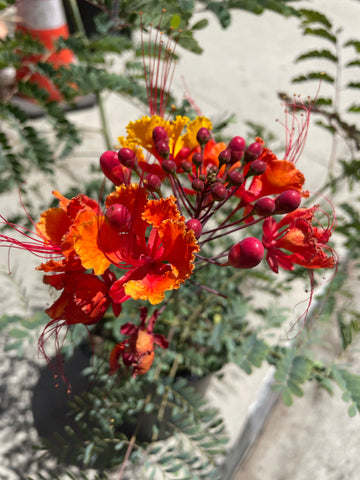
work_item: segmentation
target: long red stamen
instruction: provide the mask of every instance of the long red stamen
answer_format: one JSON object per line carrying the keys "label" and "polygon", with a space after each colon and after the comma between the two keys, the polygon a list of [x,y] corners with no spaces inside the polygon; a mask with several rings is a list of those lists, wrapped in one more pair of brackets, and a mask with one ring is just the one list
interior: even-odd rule
{"label": "long red stamen", "polygon": [[[303,152],[306,142],[310,121],[310,117],[313,103],[315,102],[318,94],[318,91],[314,100],[310,102],[310,96],[308,99],[308,104],[304,103],[299,96],[294,95],[292,102],[285,97],[285,123],[280,123],[285,129],[285,141],[286,147],[284,159],[290,161],[295,164]],[[289,122],[289,114],[292,120]],[[303,110],[302,111],[299,116],[299,110]]]}
{"label": "long red stamen", "polygon": [[148,56],[148,63],[145,59],[144,27],[141,12],[141,39],[144,73],[149,109],[151,115],[158,115],[164,117],[167,103],[169,99],[170,91],[170,86],[173,78],[175,67],[173,60],[175,56],[175,48],[177,44],[177,40],[169,36],[165,46],[161,29],[161,23],[166,10],[163,10],[156,28],[155,38],[153,40],[153,26],[150,24],[149,33],[149,40],[147,56]]}
{"label": "long red stamen", "polygon": [[12,228],[15,232],[29,240],[26,242],[4,234],[0,234],[0,246],[6,246],[10,248],[16,248],[26,250],[35,255],[41,257],[46,257],[50,255],[62,255],[61,247],[45,240],[36,233],[26,228],[7,221],[4,217],[0,215],[0,223]]}

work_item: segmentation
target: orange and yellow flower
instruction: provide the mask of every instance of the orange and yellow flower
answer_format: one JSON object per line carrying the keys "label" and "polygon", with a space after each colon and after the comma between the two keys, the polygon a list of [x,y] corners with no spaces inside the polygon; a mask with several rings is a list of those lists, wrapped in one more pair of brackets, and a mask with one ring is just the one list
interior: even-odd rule
{"label": "orange and yellow flower", "polygon": [[193,232],[185,226],[184,219],[178,211],[174,197],[156,200],[149,200],[147,191],[136,184],[119,186],[106,200],[107,209],[113,206],[122,205],[129,212],[131,218],[127,220],[127,227],[121,231],[107,220],[106,215],[94,215],[78,226],[74,235],[74,249],[83,267],[87,269],[92,269],[96,275],[101,275],[112,265],[125,271],[124,275],[114,282],[110,290],[110,296],[115,303],[121,303],[129,298],[147,300],[154,305],[162,301],[166,291],[176,289],[189,278],[193,270],[194,253],[199,249]]}
{"label": "orange and yellow flower", "polygon": [[[198,143],[196,136],[200,128],[204,128],[212,129],[212,122],[204,116],[198,117],[191,121],[188,117],[177,116],[173,122],[156,115],[150,117],[145,116],[134,122],[130,122],[127,127],[127,137],[119,137],[119,142],[122,147],[134,149],[137,155],[139,164],[145,171],[149,171],[149,165],[144,156],[142,150],[143,149],[152,155],[161,164],[163,159],[158,153],[152,135],[153,130],[157,127],[163,127],[167,134],[170,158],[176,162],[179,171],[181,168],[181,162],[191,156],[198,147]],[[154,173],[159,174],[161,171],[157,169]],[[159,165],[155,164],[154,167]]]}
{"label": "orange and yellow flower", "polygon": [[294,270],[294,263],[310,269],[325,268],[334,268],[336,263],[332,249],[327,244],[332,232],[332,226],[325,228],[321,226],[317,227],[313,225],[318,207],[315,206],[311,208],[300,208],[286,215],[282,220],[277,223],[273,217],[269,217],[264,220],[263,227],[263,244],[267,251],[266,259],[271,269],[277,274],[280,267],[286,270]]}
{"label": "orange and yellow flower", "polygon": [[110,355],[109,361],[110,367],[110,375],[114,374],[120,367],[119,361],[121,357],[126,368],[132,367],[133,376],[142,375],[149,370],[153,362],[155,354],[154,350],[155,344],[163,348],[168,348],[168,342],[163,335],[154,334],[153,331],[159,312],[157,310],[150,318],[147,327],[146,324],[147,308],[140,308],[140,325],[137,326],[130,322],[121,327],[121,333],[128,336],[126,340],[117,344],[113,349]]}
{"label": "orange and yellow flower", "polygon": [[[279,160],[271,150],[264,148],[259,158],[267,164],[266,169],[264,173],[260,175],[254,176],[249,187],[245,189],[245,184],[240,188],[237,194],[245,203],[250,203],[264,196],[279,194],[287,190],[293,190],[297,191],[307,198],[308,192],[302,190],[305,180],[304,175],[297,169],[293,163],[287,160]],[[249,170],[245,167],[244,174]]]}

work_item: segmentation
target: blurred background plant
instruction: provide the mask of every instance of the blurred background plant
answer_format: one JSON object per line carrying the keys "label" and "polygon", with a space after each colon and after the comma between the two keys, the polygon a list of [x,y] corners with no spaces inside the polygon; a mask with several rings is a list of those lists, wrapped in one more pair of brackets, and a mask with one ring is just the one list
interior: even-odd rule
{"label": "blurred background plant", "polygon": [[[222,467],[226,453],[226,432],[217,411],[209,408],[196,390],[195,381],[213,374],[222,377],[224,365],[233,362],[248,374],[265,363],[275,366],[274,387],[288,406],[295,396],[303,396],[302,385],[307,381],[314,381],[331,393],[336,383],[344,392],[344,400],[350,401],[349,415],[360,412],[360,379],[338,361],[352,344],[360,328],[360,314],[342,301],[350,295],[346,282],[349,270],[359,255],[358,242],[360,226],[356,188],[359,177],[360,126],[353,118],[360,112],[359,104],[354,101],[344,107],[341,96],[348,91],[357,92],[360,86],[356,79],[343,81],[343,70],[356,77],[360,62],[360,41],[355,38],[343,38],[341,29],[322,13],[299,8],[296,1],[236,1],[193,2],[167,1],[161,25],[165,33],[181,29],[178,41],[181,47],[200,54],[202,50],[196,39],[196,32],[209,24],[206,18],[194,21],[194,13],[212,12],[224,28],[230,25],[232,9],[242,9],[257,14],[269,9],[285,16],[297,16],[304,34],[313,38],[320,46],[297,56],[296,63],[308,62],[311,72],[294,78],[293,82],[322,82],[328,85],[329,96],[319,96],[312,110],[317,123],[328,132],[332,146],[327,180],[318,189],[332,199],[344,188],[355,193],[353,201],[337,204],[338,230],[346,253],[333,282],[322,290],[304,328],[293,340],[291,349],[284,341],[274,341],[271,333],[287,324],[290,311],[278,308],[277,296],[289,293],[295,281],[303,281],[301,274],[293,273],[276,278],[261,268],[251,272],[205,269],[199,269],[188,283],[175,295],[158,325],[159,332],[172,337],[170,348],[156,355],[153,367],[146,375],[134,379],[124,376],[116,379],[109,377],[105,354],[120,340],[120,325],[139,315],[133,303],[127,302],[119,319],[107,316],[91,331],[97,348],[87,348],[88,332],[76,328],[64,353],[70,363],[77,349],[85,350],[86,383],[83,391],[75,392],[68,411],[69,425],[64,425],[41,446],[45,454],[37,459],[42,478],[76,477],[72,465],[80,467],[82,477],[87,479],[86,469],[95,468],[99,478],[106,478],[111,468],[140,478],[171,479],[180,474],[183,479],[223,479]],[[49,102],[46,92],[25,81],[1,88],[0,117],[0,193],[5,193],[24,182],[30,173],[52,177],[58,173],[63,159],[73,155],[74,149],[82,140],[82,130],[68,119],[67,111],[79,96],[94,95],[100,115],[105,147],[113,148],[101,99],[105,91],[113,91],[145,106],[147,101],[140,47],[136,34],[141,27],[138,12],[142,11],[144,25],[158,22],[158,2],[74,1],[66,0],[65,5],[72,33],[68,39],[60,41],[59,47],[71,48],[78,62],[57,70],[45,62],[34,64],[34,71],[50,77],[63,96],[64,103]],[[44,323],[44,314],[29,312],[29,316],[2,314],[0,328],[8,337],[7,350],[21,350]],[[18,32],[1,39],[0,69],[20,68],[20,52],[42,53],[42,46],[29,37]],[[325,361],[318,359],[316,347],[322,340],[324,325],[336,318],[338,335],[333,354]],[[35,101],[48,121],[47,131],[37,124],[21,106],[12,101],[17,93]],[[248,140],[259,134],[267,141],[272,139],[266,127],[249,123]],[[190,103],[185,99],[180,105],[173,104],[171,114],[195,114]],[[204,276],[213,279],[212,288],[225,295],[215,296],[197,286],[203,283]],[[124,67],[121,73],[112,71],[111,55],[124,56]],[[87,194],[98,197],[100,182],[83,183]],[[90,24],[84,23],[80,13],[89,6],[95,15]],[[216,133],[221,136],[232,116],[215,126]],[[4,12],[16,2],[8,0],[0,0],[0,9]],[[347,145],[347,154],[338,155],[339,138]],[[258,294],[271,299],[268,306],[258,305]],[[58,465],[50,468],[46,462],[49,455],[57,457]],[[343,63],[342,50],[352,51],[352,57]],[[25,186],[24,203],[30,202],[31,192]],[[92,363],[89,359],[94,349],[96,354]]]}

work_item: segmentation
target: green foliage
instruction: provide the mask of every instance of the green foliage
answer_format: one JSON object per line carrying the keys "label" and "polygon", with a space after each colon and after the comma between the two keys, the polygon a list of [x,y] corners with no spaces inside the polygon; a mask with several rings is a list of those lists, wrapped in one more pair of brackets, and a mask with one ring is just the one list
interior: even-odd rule
{"label": "green foliage", "polygon": [[320,80],[332,84],[335,82],[335,73],[338,61],[338,57],[336,49],[337,43],[337,31],[328,18],[323,14],[314,10],[301,9],[302,20],[301,24],[304,35],[316,37],[320,42],[324,40],[326,44],[330,43],[329,48],[318,48],[305,52],[298,56],[294,61],[298,63],[307,60],[315,59],[316,60],[326,60],[334,64],[335,70],[328,72],[323,70],[319,71],[313,71],[306,74],[303,74],[292,79],[293,82],[305,82],[313,80]]}
{"label": "green foliage", "polygon": [[[360,377],[332,364],[328,366],[314,360],[306,350],[311,342],[311,332],[303,332],[310,337],[287,349],[281,344],[269,345],[259,332],[259,328],[278,327],[287,319],[277,306],[253,307],[251,292],[263,290],[274,297],[285,290],[287,282],[275,282],[262,272],[245,272],[210,265],[207,269],[199,268],[179,293],[166,296],[169,304],[157,325],[157,333],[167,334],[171,328],[172,341],[169,350],[157,351],[153,367],[146,375],[133,379],[124,368],[118,378],[108,376],[107,358],[109,349],[121,339],[120,325],[139,316],[131,301],[124,304],[122,318],[107,317],[93,328],[92,333],[106,338],[105,355],[95,358],[87,391],[71,400],[71,410],[74,421],[51,439],[44,440],[44,449],[57,457],[59,465],[49,477],[60,478],[58,471],[69,478],[87,478],[86,473],[73,472],[71,464],[86,469],[118,468],[125,460],[128,470],[145,479],[221,479],[216,458],[225,452],[226,439],[223,424],[216,411],[210,408],[194,388],[194,379],[219,371],[227,362],[234,362],[249,375],[265,361],[276,367],[274,390],[279,393],[285,405],[291,405],[295,396],[303,396],[302,384],[311,379],[331,393],[335,382],[344,392],[344,400],[352,401],[348,414],[355,415],[360,409]],[[159,22],[158,2],[133,1],[121,2],[115,19],[111,0],[99,0],[94,2],[104,11],[97,20],[98,32],[90,39],[78,34],[60,42],[59,47],[70,47],[75,53],[80,62],[67,68],[54,69],[50,64],[40,62],[32,68],[52,80],[70,105],[79,93],[101,95],[105,89],[146,102],[146,96],[141,73],[142,63],[137,61],[137,48],[129,37],[114,34],[114,28],[140,28],[139,16],[134,14],[135,9],[143,9],[143,24]],[[10,103],[0,104],[0,117],[19,138],[16,149],[7,129],[0,130],[0,191],[5,191],[11,184],[23,181],[25,172],[37,170],[52,174],[60,157],[70,154],[82,138],[58,104],[49,102],[46,93],[28,82],[19,82],[18,91],[33,98],[42,106],[53,128],[55,141],[50,142],[32,126],[22,110]],[[312,10],[296,10],[283,0],[229,0],[224,2],[212,1],[201,2],[206,10],[214,13],[224,29],[231,24],[231,9],[242,9],[258,14],[267,9],[286,15],[301,15],[303,33],[327,44],[298,55],[296,62],[325,60],[330,71],[315,71],[296,77],[293,82],[321,80],[335,86],[337,81],[339,33],[327,16]],[[178,43],[194,52],[202,52],[193,34],[207,26],[207,20],[201,19],[192,25],[195,2],[167,1],[162,23],[165,33],[170,28],[183,30]],[[345,121],[337,110],[336,99],[319,97],[312,111],[321,117],[322,125],[332,133],[341,132],[359,149],[360,135],[357,126]],[[20,349],[35,329],[47,323],[47,316],[40,314],[28,319],[17,316],[0,316],[0,330],[11,338],[6,349]],[[342,352],[351,346],[360,329],[359,314],[353,309],[343,308],[337,317]],[[339,232],[345,235],[348,249],[358,254],[359,214],[354,204],[342,205],[345,220],[340,222]],[[25,37],[4,40],[0,58],[0,66],[18,65],[17,49],[40,52],[42,47]],[[320,308],[324,322],[330,318],[337,306],[337,297],[344,277],[338,276],[331,289],[325,293]],[[109,71],[107,60],[109,53],[121,55],[130,50],[134,51],[134,59],[130,60],[122,76]],[[345,175],[354,185],[359,180],[359,159],[341,162]],[[248,123],[248,127],[259,136],[271,138],[272,134],[258,125]],[[353,39],[344,44],[360,54],[360,42]],[[360,59],[356,55],[344,68],[360,66]],[[208,278],[214,279],[210,291],[199,287]],[[178,111],[189,112],[190,104],[184,100]],[[346,87],[356,91],[360,86],[359,82],[349,82]],[[354,102],[347,110],[353,113],[360,111],[358,104]],[[232,120],[230,116],[218,124],[219,131]],[[252,317],[255,312],[261,317],[261,326],[255,323]],[[0,1],[0,9],[14,2]],[[102,473],[94,478],[103,479],[107,476]],[[82,337],[73,331],[73,335],[77,340]],[[92,185],[96,192],[100,187]]]}
{"label": "green foliage", "polygon": [[[343,216],[339,220],[337,231],[345,237],[344,242],[346,247],[352,254],[352,258],[358,258],[360,254],[359,249],[360,214],[355,200],[354,203],[342,203],[340,206],[343,212]],[[345,168],[347,172],[352,171],[358,166],[360,162],[346,163]],[[351,177],[351,184],[354,184],[360,180],[358,169]]]}
{"label": "green foliage", "polygon": [[76,474],[69,471],[64,471],[59,475],[55,472],[48,472],[45,477],[43,474],[39,473],[36,478],[27,476],[25,480],[50,480],[48,479],[57,480],[108,480],[109,478],[105,472],[101,472],[100,474],[93,474],[95,473],[88,474],[81,472],[76,471]]}
{"label": "green foliage", "polygon": [[[157,478],[172,479],[174,474],[181,472],[182,478],[193,478],[195,472],[199,479],[213,478],[221,479],[214,460],[216,455],[222,454],[227,440],[222,422],[215,410],[208,407],[200,394],[184,379],[173,379],[169,377],[152,379],[144,377],[134,380],[126,378],[115,380],[108,377],[106,369],[101,361],[97,366],[96,376],[90,389],[82,395],[74,398],[71,404],[73,413],[76,417],[76,429],[69,426],[44,443],[56,457],[59,465],[75,463],[83,468],[96,468],[102,470],[106,468],[119,467],[128,452],[130,460],[126,467],[143,478]],[[134,443],[129,442],[134,430],[137,438]],[[156,438],[163,438],[154,444]]]}
{"label": "green foliage", "polygon": [[16,350],[18,354],[22,354],[23,350],[29,343],[33,344],[36,339],[40,329],[44,327],[48,320],[47,314],[40,312],[28,317],[17,315],[10,315],[4,314],[0,316],[0,333],[6,333],[8,337],[8,341],[5,347],[5,351]]}
{"label": "green foliage", "polygon": [[15,4],[15,0],[1,0],[0,3],[0,10],[7,8]]}
{"label": "green foliage", "polygon": [[291,0],[286,1],[278,0],[227,0],[222,2],[214,1],[202,1],[205,5],[207,9],[215,14],[223,28],[227,28],[231,22],[231,17],[230,13],[231,9],[241,9],[256,14],[260,14],[267,10],[276,12],[285,16],[296,16],[300,14],[296,9],[290,6]]}
{"label": "green foliage", "polygon": [[302,18],[302,25],[303,27],[307,27],[309,25],[319,24],[326,28],[326,29],[330,29],[332,26],[332,24],[325,14],[322,13],[314,10],[308,9],[301,9],[300,11]]}
{"label": "green foliage", "polygon": [[336,63],[337,61],[337,57],[330,50],[326,49],[321,49],[323,50],[315,50],[309,51],[299,56],[295,59],[295,62],[299,62],[304,60],[316,58],[319,59],[325,59]]}
{"label": "green foliage", "polygon": [[360,376],[353,374],[346,370],[336,366],[333,366],[332,370],[332,374],[334,379],[339,386],[343,391],[343,397],[344,401],[350,401],[352,402],[348,410],[349,416],[351,417],[355,416],[358,411],[360,414]]}
{"label": "green foliage", "polygon": [[[314,41],[312,49],[302,53],[294,60],[298,63],[307,62],[313,69],[294,78],[293,82],[310,82],[315,80],[327,83],[333,87],[333,95],[325,98],[318,98],[312,109],[312,113],[317,116],[316,124],[328,131],[333,138],[333,143],[340,138],[344,140],[347,148],[347,158],[331,158],[329,165],[329,175],[327,184],[323,186],[324,190],[329,187],[333,193],[346,182],[350,191],[357,186],[360,179],[359,174],[360,128],[358,122],[352,120],[360,111],[360,101],[358,95],[360,84],[357,79],[353,77],[353,68],[360,66],[360,41],[354,38],[343,40],[344,34],[341,28],[322,13],[311,10],[301,9],[303,34],[312,37]],[[337,231],[343,235],[345,244],[351,256],[357,258],[359,254],[358,242],[360,225],[359,220],[357,200],[341,204],[337,209],[338,222]],[[342,95],[344,91],[351,92],[351,104],[344,105]],[[342,172],[334,177],[332,172],[335,161],[341,166]],[[343,57],[347,57],[347,62],[341,61]],[[320,60],[322,71],[318,70]],[[344,70],[347,75],[342,75]],[[341,80],[346,77],[346,81]],[[337,151],[334,147],[333,152]]]}
{"label": "green foliage", "polygon": [[[31,65],[31,73],[38,73],[51,80],[63,95],[64,102],[72,107],[77,96],[94,94],[98,97],[102,92],[110,90],[127,97],[147,102],[142,76],[138,69],[128,68],[122,75],[109,72],[108,57],[110,53],[120,56],[129,51],[136,51],[137,46],[129,34],[141,28],[140,17],[137,12],[142,11],[142,24],[146,27],[151,24],[157,25],[161,17],[161,26],[165,33],[173,29],[182,29],[181,33],[178,37],[178,43],[183,47],[197,53],[201,53],[202,49],[194,37],[196,31],[206,27],[208,23],[207,19],[201,19],[193,23],[193,17],[196,5],[194,1],[168,0],[161,5],[167,9],[163,13],[157,1],[131,0],[124,2],[114,2],[110,0],[97,0],[90,3],[99,7],[99,14],[95,20],[97,31],[89,38],[85,37],[81,30],[66,40],[59,39],[58,48],[71,48],[77,59],[77,63],[63,68],[55,68],[48,63],[38,62]],[[45,134],[38,128],[31,124],[24,110],[7,101],[0,103],[0,194],[24,182],[29,171],[39,171],[46,175],[52,174],[63,157],[71,154],[76,146],[82,141],[80,133],[73,123],[69,121],[63,108],[57,103],[49,102],[47,93],[25,79],[18,82],[16,88],[17,93],[25,96],[41,107],[52,130],[52,135]],[[296,10],[283,0],[256,0],[252,1],[231,0],[224,2],[202,2],[205,9],[215,14],[225,29],[230,23],[232,10],[240,9],[259,14],[268,9],[287,16],[297,14]],[[19,70],[22,56],[41,54],[44,50],[43,46],[29,36],[19,32],[14,36],[0,40],[0,68],[12,66]],[[0,10],[15,4],[14,0],[1,0]],[[14,142],[13,131],[18,136]]]}
{"label": "green foliage", "polygon": [[302,384],[309,379],[311,372],[311,363],[308,359],[301,355],[297,355],[295,349],[291,348],[286,351],[286,352],[276,366],[276,372],[274,376],[276,381],[271,389],[280,393],[283,401],[286,405],[290,406],[293,401],[292,396],[295,395],[299,397],[303,396],[303,391],[299,385]]}
{"label": "green foliage", "polygon": [[252,335],[245,339],[237,351],[233,360],[236,364],[242,368],[247,374],[251,374],[253,366],[260,367],[267,356],[270,348],[263,340],[257,338],[256,334],[252,334]]}
{"label": "green foliage", "polygon": [[320,80],[327,83],[332,84],[333,84],[335,80],[333,76],[328,74],[321,71],[322,72],[311,72],[305,75],[301,75],[293,78],[291,82],[296,83],[305,82],[311,80]]}

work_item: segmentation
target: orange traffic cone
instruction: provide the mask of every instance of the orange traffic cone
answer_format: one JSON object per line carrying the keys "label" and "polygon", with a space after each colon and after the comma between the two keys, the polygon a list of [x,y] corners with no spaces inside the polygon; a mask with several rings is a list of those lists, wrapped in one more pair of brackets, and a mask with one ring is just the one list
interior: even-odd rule
{"label": "orange traffic cone", "polygon": [[61,0],[17,0],[16,4],[19,21],[16,28],[30,35],[41,42],[47,50],[47,54],[26,56],[22,60],[22,66],[17,73],[17,78],[22,79],[26,78],[27,81],[35,83],[40,87],[48,92],[49,96],[49,101],[58,101],[62,100],[61,94],[52,82],[46,77],[37,73],[31,73],[31,68],[29,64],[34,64],[40,61],[50,63],[55,66],[67,65],[73,62],[74,58],[72,51],[68,49],[63,49],[59,51],[55,52],[55,45],[59,37],[68,38],[69,32]]}

